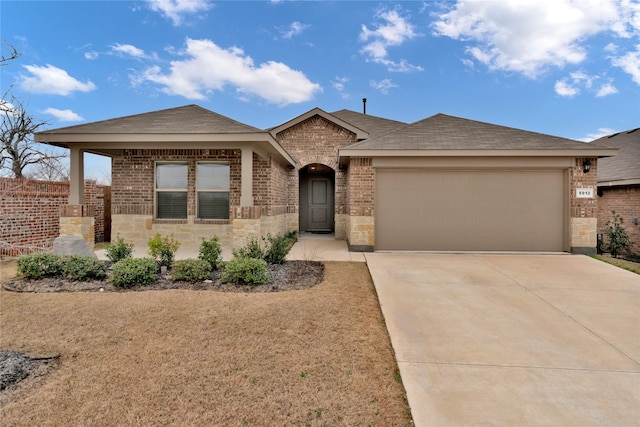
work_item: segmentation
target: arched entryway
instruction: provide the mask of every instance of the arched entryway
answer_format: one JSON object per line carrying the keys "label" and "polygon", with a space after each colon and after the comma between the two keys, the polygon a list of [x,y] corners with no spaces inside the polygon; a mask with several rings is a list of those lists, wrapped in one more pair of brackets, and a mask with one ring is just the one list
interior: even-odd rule
{"label": "arched entryway", "polygon": [[335,228],[334,199],[335,177],[335,171],[331,168],[325,165],[315,163],[306,166],[299,171],[299,207],[299,216],[300,233],[305,231],[312,232],[329,233],[334,232]]}

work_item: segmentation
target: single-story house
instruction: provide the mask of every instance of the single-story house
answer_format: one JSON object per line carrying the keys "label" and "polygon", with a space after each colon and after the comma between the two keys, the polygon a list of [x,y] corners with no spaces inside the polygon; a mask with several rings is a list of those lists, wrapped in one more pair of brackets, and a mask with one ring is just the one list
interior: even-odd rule
{"label": "single-story house", "polygon": [[346,240],[351,250],[511,251],[562,251],[595,254],[597,223],[596,183],[598,158],[615,155],[617,149],[440,114],[410,124],[346,110],[329,113],[316,108],[277,126],[263,131],[192,104],[186,106],[45,131],[35,134],[36,141],[71,149],[71,204],[63,210],[61,221],[77,225],[77,235],[90,239],[91,221],[83,205],[83,152],[105,155],[112,158],[112,234],[143,245],[155,232],[171,233],[184,243],[199,243],[200,237],[219,236],[221,243],[238,248],[252,238],[289,231],[335,233],[335,238]]}
{"label": "single-story house", "polygon": [[623,225],[627,232],[633,245],[632,253],[640,254],[640,128],[630,130],[621,132],[600,138],[591,143],[597,146],[618,148],[618,155],[610,158],[604,158],[599,161],[597,179],[598,193],[598,232],[604,235],[606,222],[613,219],[612,210],[623,218]]}

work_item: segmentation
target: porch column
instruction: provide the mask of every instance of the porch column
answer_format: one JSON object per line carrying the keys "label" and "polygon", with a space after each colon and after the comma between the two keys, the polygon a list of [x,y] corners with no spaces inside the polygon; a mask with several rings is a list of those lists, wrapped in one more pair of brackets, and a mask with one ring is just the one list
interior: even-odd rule
{"label": "porch column", "polygon": [[70,148],[70,181],[68,205],[85,205],[84,184],[84,150],[76,148]]}
{"label": "porch column", "polygon": [[53,253],[60,255],[73,255],[96,256],[93,251],[95,240],[95,221],[94,216],[95,206],[85,206],[84,181],[84,151],[76,148],[70,148],[70,176],[68,204],[60,207],[60,236],[53,241]]}
{"label": "porch column", "polygon": [[247,206],[253,206],[253,150],[249,147],[243,147],[241,150],[241,191],[240,206],[246,207]]}

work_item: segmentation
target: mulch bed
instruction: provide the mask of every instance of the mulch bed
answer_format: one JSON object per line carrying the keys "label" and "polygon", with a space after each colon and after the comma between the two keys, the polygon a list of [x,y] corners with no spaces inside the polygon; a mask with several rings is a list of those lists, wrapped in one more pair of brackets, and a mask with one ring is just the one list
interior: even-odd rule
{"label": "mulch bed", "polygon": [[107,280],[100,281],[96,280],[83,282],[66,280],[61,277],[44,278],[39,280],[30,280],[22,278],[11,279],[2,284],[5,290],[16,292],[76,292],[80,291],[91,292],[122,292],[175,289],[196,290],[209,290],[225,292],[242,292],[246,293],[277,292],[304,289],[315,286],[322,280],[324,269],[322,262],[312,261],[288,261],[280,265],[268,265],[269,281],[263,285],[253,286],[230,283],[222,283],[220,279],[221,271],[212,272],[211,279],[203,282],[190,283],[172,280],[170,271],[161,275],[158,281],[153,284],[124,289],[115,287]]}

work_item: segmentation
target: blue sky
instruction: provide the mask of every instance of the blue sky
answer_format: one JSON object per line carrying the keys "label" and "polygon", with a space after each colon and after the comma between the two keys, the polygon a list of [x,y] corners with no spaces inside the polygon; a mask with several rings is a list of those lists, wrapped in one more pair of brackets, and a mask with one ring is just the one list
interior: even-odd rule
{"label": "blue sky", "polygon": [[[362,98],[366,97],[368,114],[409,122],[442,113],[585,141],[607,134],[640,126],[640,0],[591,0],[377,1],[231,1],[213,2],[201,0],[105,1],[0,1],[1,38],[15,47],[23,56],[0,69],[3,94],[13,84],[13,94],[24,103],[30,113],[55,128],[194,103],[260,129],[278,125],[317,106],[329,112],[341,109],[362,110]],[[101,180],[109,173],[108,160],[89,158],[86,175]]]}

